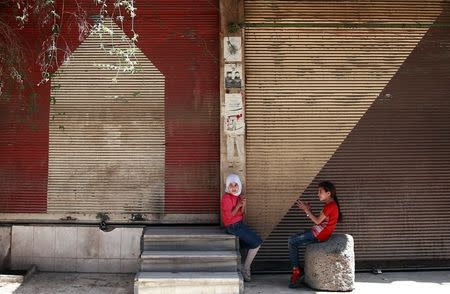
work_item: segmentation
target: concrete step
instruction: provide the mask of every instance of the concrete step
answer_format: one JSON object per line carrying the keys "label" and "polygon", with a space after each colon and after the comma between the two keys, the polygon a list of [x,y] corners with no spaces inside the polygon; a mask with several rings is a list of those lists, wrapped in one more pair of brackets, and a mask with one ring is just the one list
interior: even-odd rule
{"label": "concrete step", "polygon": [[140,265],[140,270],[146,272],[212,272],[216,271],[223,272],[236,272],[238,266],[240,262],[240,255],[234,250],[232,251],[145,251],[141,254]]}
{"label": "concrete step", "polygon": [[215,226],[200,226],[196,227],[192,226],[175,226],[171,227],[157,226],[147,227],[143,236],[143,250],[153,250],[157,251],[174,250],[181,250],[185,251],[190,250],[194,251],[201,250],[215,251],[236,250],[238,247],[237,239],[235,236],[227,234],[221,229]]}
{"label": "concrete step", "polygon": [[184,272],[180,273],[162,272],[140,272],[135,276],[134,291],[135,294],[167,294],[165,293],[182,294],[235,294],[244,293],[244,289],[242,276],[236,272]]}

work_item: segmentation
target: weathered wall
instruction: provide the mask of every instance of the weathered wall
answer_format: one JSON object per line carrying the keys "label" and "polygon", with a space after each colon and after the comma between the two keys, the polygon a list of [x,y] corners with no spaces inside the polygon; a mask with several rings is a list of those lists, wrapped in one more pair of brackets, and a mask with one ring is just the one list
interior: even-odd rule
{"label": "weathered wall", "polygon": [[336,184],[345,220],[336,230],[352,234],[355,240],[356,263],[359,268],[384,267],[414,267],[445,266],[450,259],[450,231],[441,229],[450,226],[447,212],[450,208],[450,116],[449,89],[450,7],[448,1],[280,1],[246,1],[246,69],[247,177],[249,221],[266,239],[255,261],[259,269],[289,269],[287,238],[302,229],[311,227],[312,223],[294,204],[298,198],[311,202],[317,215],[322,205],[317,198],[317,184],[322,180],[331,180]]}
{"label": "weathered wall", "polygon": [[[133,213],[141,213],[144,219],[153,222],[217,222],[220,190],[219,109],[219,83],[218,79],[219,61],[219,12],[218,1],[155,0],[137,3],[137,15],[134,26],[139,35],[138,44],[141,62],[145,56],[165,78],[141,79],[137,73],[138,90],[122,81],[119,73],[117,85],[112,82],[109,91],[115,91],[123,108],[119,110],[95,103],[95,99],[111,95],[97,90],[94,83],[100,81],[92,77],[82,85],[73,83],[89,91],[79,91],[78,102],[70,105],[62,111],[50,113],[51,92],[67,98],[77,94],[77,90],[69,87],[57,88],[57,83],[48,84],[35,88],[37,95],[34,112],[28,113],[29,105],[26,99],[0,100],[0,212],[7,213],[0,220],[23,219],[35,221],[52,219],[56,221],[69,214],[74,218],[96,221],[96,212],[115,212],[123,215],[112,215],[119,221],[129,221]],[[66,182],[75,179],[70,173],[58,173],[53,179],[62,183],[63,187],[50,186],[52,196],[48,197],[48,183],[49,169],[53,172],[64,168],[66,162],[78,166],[84,159],[68,152],[60,153],[62,160],[49,167],[49,141],[49,127],[54,115],[56,121],[64,118],[63,112],[75,123],[52,124],[59,131],[80,126],[77,131],[83,133],[82,124],[97,125],[101,131],[91,140],[92,148],[87,145],[82,146],[95,154],[88,161],[89,169],[79,170],[80,177],[72,188],[83,189],[93,184],[100,188],[95,192],[89,191],[83,195],[92,200],[88,207],[94,210],[90,215],[78,213],[70,206],[79,207],[84,205],[69,186],[64,186]],[[155,90],[164,103],[163,115],[159,114],[159,127],[165,128],[154,141],[148,127],[139,131],[140,122],[152,117],[147,107],[127,107],[126,98],[137,100]],[[35,64],[44,36],[45,29],[32,23],[19,33],[29,56],[31,83],[38,84],[40,77],[39,68]],[[80,46],[79,34],[70,18],[65,18],[60,32],[72,52]],[[102,107],[113,116],[116,110],[126,116],[121,124],[119,112],[115,126],[100,124],[101,116],[98,112]],[[117,158],[108,159],[107,153],[97,149],[99,143],[106,142],[115,148]],[[84,72],[66,70],[63,79],[79,81]],[[87,9],[88,15],[98,14],[98,10],[92,1],[82,1],[82,7]],[[115,184],[120,185],[121,193],[102,193],[100,187],[109,188]],[[148,165],[155,161],[164,167],[152,172],[158,177],[149,176]],[[128,206],[120,202],[124,193],[133,197],[133,205]],[[138,136],[134,137],[118,130],[132,127],[137,130]],[[150,141],[159,144],[158,152],[145,149]],[[74,3],[64,3],[65,12],[77,11]],[[82,177],[92,175],[89,179],[97,183],[86,183]],[[129,23],[125,22],[125,32],[130,38]],[[143,149],[146,156],[141,162],[138,154]],[[72,200],[56,203],[52,200],[64,198]],[[139,176],[125,181],[131,172]],[[94,68],[95,58],[87,54],[86,58],[91,60]],[[102,203],[117,204],[113,209]],[[133,145],[141,148],[139,152],[134,152]],[[9,213],[25,213],[12,217]],[[132,167],[128,166],[129,161],[136,162]],[[47,214],[49,206],[53,214]],[[71,168],[76,175],[77,169]]]}
{"label": "weathered wall", "polygon": [[27,269],[33,264],[37,266],[39,271],[78,272],[136,273],[138,269],[138,262],[141,250],[140,245],[143,227],[117,227],[107,233],[94,226],[52,226],[48,225],[34,226],[22,226],[18,225],[12,227],[11,250],[11,269]]}

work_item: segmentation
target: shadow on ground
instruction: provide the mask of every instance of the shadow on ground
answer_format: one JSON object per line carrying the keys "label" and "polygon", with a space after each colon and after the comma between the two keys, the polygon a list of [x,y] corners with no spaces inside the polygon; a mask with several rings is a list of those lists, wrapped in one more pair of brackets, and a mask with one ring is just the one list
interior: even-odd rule
{"label": "shadow on ground", "polygon": [[135,274],[106,274],[84,273],[36,273],[27,281],[18,287],[13,293],[16,294],[44,294],[55,293],[76,294],[80,293],[99,294],[133,294],[134,278]]}

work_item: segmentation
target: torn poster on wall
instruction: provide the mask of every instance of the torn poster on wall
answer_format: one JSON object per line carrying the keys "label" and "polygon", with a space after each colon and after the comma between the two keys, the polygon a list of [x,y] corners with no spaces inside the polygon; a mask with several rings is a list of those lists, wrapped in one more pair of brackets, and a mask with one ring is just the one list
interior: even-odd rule
{"label": "torn poster on wall", "polygon": [[237,63],[233,63],[231,64],[225,64],[224,68],[225,86],[226,89],[235,88],[241,89],[243,83],[242,82],[241,76],[242,70],[242,65]]}
{"label": "torn poster on wall", "polygon": [[235,135],[240,134],[244,134],[245,126],[243,114],[243,110],[242,93],[234,93],[232,94],[225,94],[225,133],[228,134]]}
{"label": "torn poster on wall", "polygon": [[[227,138],[226,142],[227,146],[227,160],[229,163],[238,162],[244,163],[245,158],[244,141],[245,125],[243,113],[243,108],[242,93],[234,93],[232,94],[225,94],[225,134]],[[235,156],[237,149],[237,159]]]}
{"label": "torn poster on wall", "polygon": [[223,42],[224,46],[224,56],[225,62],[241,62],[242,60],[241,38],[242,37],[225,37]]}

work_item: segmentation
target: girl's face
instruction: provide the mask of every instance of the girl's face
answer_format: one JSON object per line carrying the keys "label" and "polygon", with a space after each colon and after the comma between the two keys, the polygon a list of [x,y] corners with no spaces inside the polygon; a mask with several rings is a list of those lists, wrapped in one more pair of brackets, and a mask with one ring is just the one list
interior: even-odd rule
{"label": "girl's face", "polygon": [[319,200],[323,202],[327,202],[331,200],[331,193],[326,191],[325,190],[324,188],[320,187],[318,190],[318,196]]}
{"label": "girl's face", "polygon": [[237,193],[239,189],[239,185],[236,183],[230,183],[228,187],[228,189],[231,194],[235,194]]}

